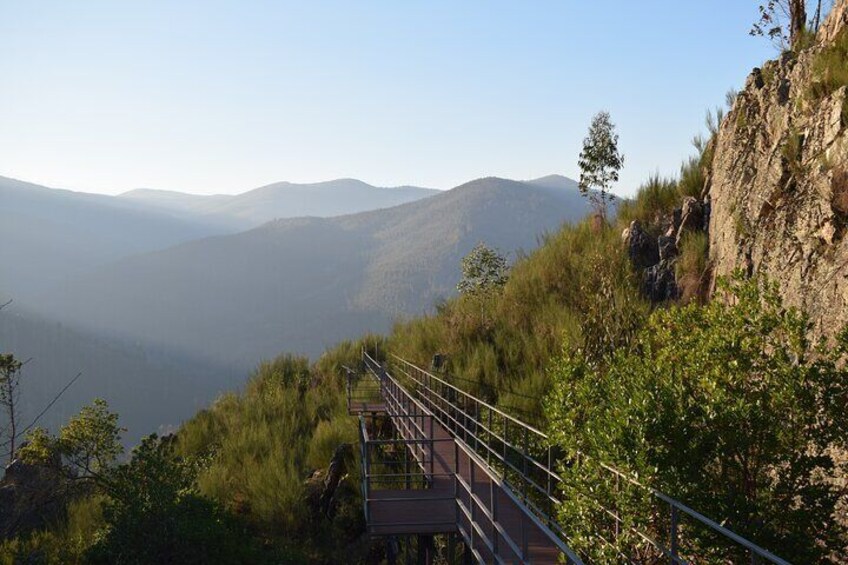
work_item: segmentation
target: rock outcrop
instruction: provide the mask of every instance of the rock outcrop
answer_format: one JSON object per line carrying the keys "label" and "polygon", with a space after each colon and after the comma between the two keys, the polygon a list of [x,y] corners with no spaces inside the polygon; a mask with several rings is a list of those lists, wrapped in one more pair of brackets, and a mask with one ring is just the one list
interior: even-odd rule
{"label": "rock outcrop", "polygon": [[[823,83],[822,56],[836,43],[848,40],[848,0],[838,0],[820,31],[816,45],[797,54],[787,53],[753,71],[719,129],[711,171],[709,229],[710,256],[714,277],[726,275],[741,266],[751,274],[760,272],[778,283],[786,303],[806,309],[812,317],[817,335],[831,335],[848,321],[848,239],[844,238],[848,219],[848,103],[845,86]],[[836,59],[836,64],[848,65],[848,61]]]}
{"label": "rock outcrop", "polygon": [[69,494],[58,461],[45,465],[31,465],[15,458],[5,469],[4,475],[0,483],[0,540],[6,539],[40,529],[57,520],[66,506]]}

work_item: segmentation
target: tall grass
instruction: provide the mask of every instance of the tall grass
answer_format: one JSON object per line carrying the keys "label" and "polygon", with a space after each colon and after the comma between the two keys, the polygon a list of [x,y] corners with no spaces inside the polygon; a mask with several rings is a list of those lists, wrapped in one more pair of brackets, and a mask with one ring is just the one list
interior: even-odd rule
{"label": "tall grass", "polygon": [[[812,101],[818,101],[830,95],[837,90],[848,84],[848,39],[848,30],[842,30],[834,41],[816,54],[812,63],[812,73],[813,79],[810,84],[808,96]],[[848,102],[844,102],[842,110],[842,125],[848,125]]]}
{"label": "tall grass", "polygon": [[634,199],[622,203],[619,207],[619,220],[627,225],[634,220],[638,220],[642,226],[649,229],[656,224],[661,217],[672,211],[675,206],[679,205],[678,181],[674,179],[661,177],[658,173],[650,176],[647,182],[640,186]]}
{"label": "tall grass", "polygon": [[[321,561],[341,549],[333,543],[323,541],[329,525],[316,522],[314,511],[306,502],[308,491],[304,482],[313,470],[327,467],[335,449],[340,443],[356,441],[356,422],[347,413],[343,381],[334,373],[323,374],[316,372],[305,358],[286,355],[260,365],[241,394],[226,394],[207,410],[200,412],[183,426],[178,435],[179,450],[186,455],[208,455],[211,462],[199,477],[200,492],[221,502],[232,511],[244,516],[260,535],[282,545],[293,543],[314,552],[308,559]],[[325,359],[326,366],[335,366],[355,350],[357,358],[360,347],[349,343],[340,348],[335,360]],[[357,500],[356,511],[361,512]]]}
{"label": "tall grass", "polygon": [[704,300],[706,292],[706,283],[709,277],[709,238],[706,232],[686,232],[681,241],[678,260],[675,265],[675,275],[681,290],[682,299],[685,303],[694,300]]}
{"label": "tall grass", "polygon": [[[587,337],[587,316],[595,306],[602,286],[601,279],[610,281],[616,292],[629,296],[643,307],[617,230],[611,228],[593,229],[589,222],[584,222],[547,237],[539,249],[513,266],[508,282],[500,293],[487,297],[482,305],[477,298],[461,296],[443,303],[436,314],[395,324],[387,344],[392,351],[425,367],[437,353],[446,355],[448,373],[464,388],[535,424],[544,424],[540,401],[548,390],[547,367],[551,358],[561,352],[564,347],[582,347]],[[613,310],[617,306],[609,301],[604,307]]]}

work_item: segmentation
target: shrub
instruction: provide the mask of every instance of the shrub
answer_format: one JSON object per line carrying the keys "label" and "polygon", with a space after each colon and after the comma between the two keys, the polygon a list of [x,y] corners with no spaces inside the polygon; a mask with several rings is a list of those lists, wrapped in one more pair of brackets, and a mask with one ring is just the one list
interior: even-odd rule
{"label": "shrub", "polygon": [[[564,488],[561,519],[574,544],[591,554],[599,545],[596,535],[609,527],[608,517],[598,509],[599,502],[625,513],[626,525],[634,524],[654,535],[664,536],[665,525],[652,508],[649,499],[635,489],[615,490],[608,474],[597,463],[610,463],[725,525],[729,529],[795,562],[820,562],[830,551],[839,549],[843,531],[833,515],[840,493],[825,480],[837,473],[831,448],[848,448],[848,373],[843,364],[848,353],[848,330],[841,333],[834,348],[810,344],[806,338],[810,325],[804,314],[782,305],[774,285],[755,279],[744,283],[738,273],[732,284],[721,283],[728,296],[704,306],[694,305],[656,310],[630,350],[623,349],[612,354],[604,367],[598,370],[579,353],[566,353],[553,367],[554,388],[548,402],[553,437],[561,445],[570,463],[561,468]],[[709,553],[717,544],[705,531],[684,526],[680,536],[692,550],[688,555],[735,563],[741,557],[732,551]],[[632,556],[640,539],[625,532],[616,549]]]}
{"label": "shrub", "polygon": [[161,440],[154,435],[145,438],[133,453],[132,459],[109,473],[106,490],[109,495],[104,504],[103,515],[106,526],[94,545],[88,550],[86,558],[89,563],[216,563],[259,562],[260,557],[253,543],[235,517],[211,500],[200,495],[196,488],[196,479],[199,468],[197,461],[176,456],[170,440]]}
{"label": "shrub", "polygon": [[842,30],[834,41],[815,54],[812,64],[812,73],[813,79],[810,83],[808,95],[814,101],[821,100],[844,86],[848,85],[848,45],[848,30]]}
{"label": "shrub", "polygon": [[799,181],[804,176],[803,155],[804,135],[793,128],[789,132],[781,147],[781,154],[786,166],[795,182]]}
{"label": "shrub", "polygon": [[[307,359],[288,355],[260,364],[242,394],[225,394],[209,409],[200,413],[184,424],[178,435],[178,453],[189,458],[210,454],[209,465],[198,474],[198,493],[211,500],[223,510],[242,518],[256,537],[263,538],[280,551],[291,549],[296,552],[287,558],[295,562],[334,562],[342,553],[353,558],[346,546],[362,532],[362,525],[350,519],[342,522],[352,530],[343,532],[340,525],[317,521],[305,501],[307,492],[304,482],[309,473],[316,468],[325,467],[338,443],[355,441],[356,423],[347,413],[344,381],[341,377],[341,366],[358,364],[361,349],[380,343],[379,339],[369,338],[358,342],[346,342],[326,353],[316,365],[321,371],[310,366]],[[354,488],[349,495],[358,504],[358,491]]]}
{"label": "shrub", "polygon": [[661,217],[671,212],[679,203],[679,198],[676,180],[664,178],[657,174],[650,176],[647,182],[640,186],[634,199],[619,204],[619,220],[627,225],[634,220],[638,220],[646,229],[651,229]]}
{"label": "shrub", "polygon": [[705,178],[701,155],[691,157],[681,165],[680,175],[680,179],[677,185],[677,191],[680,196],[684,197],[689,196],[700,199],[705,183]]}
{"label": "shrub", "polygon": [[612,343],[618,343],[645,317],[648,307],[639,296],[638,285],[617,231],[609,227],[597,232],[585,221],[547,236],[543,245],[528,257],[521,258],[513,265],[509,279],[500,293],[486,298],[485,320],[481,319],[479,302],[460,297],[443,302],[435,314],[395,324],[387,345],[393,352],[426,368],[436,353],[446,356],[445,372],[461,387],[492,402],[531,423],[541,425],[545,419],[541,409],[541,400],[550,385],[544,369],[565,343],[578,347],[606,348]]}
{"label": "shrub", "polygon": [[706,300],[706,285],[709,279],[709,235],[704,232],[687,232],[682,237],[679,251],[679,255],[675,265],[675,274],[678,285],[681,289],[682,298],[683,302],[688,302],[694,299]]}

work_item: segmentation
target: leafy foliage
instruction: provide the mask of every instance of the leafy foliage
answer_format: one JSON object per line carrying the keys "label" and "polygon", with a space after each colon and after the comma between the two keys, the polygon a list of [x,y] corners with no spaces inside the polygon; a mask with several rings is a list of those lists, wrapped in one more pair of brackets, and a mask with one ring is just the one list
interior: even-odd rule
{"label": "leafy foliage", "polygon": [[196,478],[201,465],[198,460],[179,457],[174,453],[172,440],[153,436],[146,437],[133,452],[132,460],[110,472],[106,489],[108,496],[103,512],[105,528],[88,552],[87,558],[92,563],[214,563],[257,562],[260,556],[238,520],[209,499],[201,496],[196,486]]}
{"label": "leafy foliage", "polygon": [[0,432],[0,440],[5,436],[6,440],[0,443],[0,447],[8,448],[9,459],[13,459],[16,449],[16,442],[18,434],[18,403],[21,368],[23,363],[10,354],[0,354],[0,407],[5,413],[7,422]]}
{"label": "leafy foliage", "polygon": [[[613,548],[602,549],[596,532],[610,532],[608,517],[598,509],[599,502],[623,513],[626,527],[636,525],[659,536],[665,531],[649,498],[639,489],[619,488],[598,462],[610,463],[723,523],[728,528],[796,562],[817,562],[838,545],[842,532],[833,515],[839,493],[824,480],[834,474],[837,465],[829,449],[846,446],[848,427],[848,373],[843,364],[848,348],[848,332],[842,332],[834,349],[807,342],[808,319],[796,310],[784,308],[774,286],[758,279],[743,283],[739,274],[732,282],[721,285],[728,297],[703,306],[690,305],[655,311],[630,348],[618,349],[599,370],[580,352],[565,353],[550,373],[556,384],[548,402],[552,433],[573,464],[561,468],[564,485],[562,515],[566,531],[575,532],[575,544],[588,552],[637,554],[644,550],[638,538],[626,529]],[[695,554],[710,555],[706,548],[717,544],[702,530],[684,525],[683,536]],[[729,549],[722,558],[738,559]]]}
{"label": "leafy foliage", "polygon": [[[834,41],[815,54],[812,64],[812,80],[809,87],[808,97],[814,101],[820,101],[848,84],[848,66],[846,62],[848,58],[848,30],[842,30]],[[848,125],[848,102],[844,102],[843,107],[843,125]]]}
{"label": "leafy foliage", "polygon": [[618,135],[607,111],[601,111],[594,116],[587,136],[583,142],[583,147],[578,160],[580,171],[579,187],[582,193],[590,199],[600,215],[605,218],[607,204],[613,197],[608,193],[613,184],[619,181],[619,172],[624,162],[624,155],[618,150]]}
{"label": "leafy foliage", "polygon": [[[632,331],[633,324],[647,316],[648,306],[639,296],[638,285],[617,233],[609,228],[597,233],[587,220],[549,235],[534,253],[516,261],[501,292],[476,300],[461,296],[440,304],[435,314],[397,323],[388,338],[386,348],[426,368],[437,352],[446,358],[445,371],[463,388],[488,400],[531,423],[542,424],[541,400],[550,384],[545,372],[548,363],[561,351],[562,345],[603,349],[622,340],[622,334]],[[618,322],[603,323],[606,318]],[[488,314],[480,316],[481,307]]]}
{"label": "leafy foliage", "polygon": [[681,289],[683,303],[695,299],[705,300],[710,276],[711,268],[709,258],[709,235],[704,232],[688,232],[683,235],[680,245],[679,256],[675,264],[675,276]]}
{"label": "leafy foliage", "polygon": [[480,294],[501,288],[506,283],[508,270],[506,258],[480,241],[463,259],[461,265],[462,277],[456,288],[461,294]]}
{"label": "leafy foliage", "polygon": [[83,408],[78,415],[73,417],[61,428],[57,437],[53,437],[42,428],[35,428],[27,435],[27,445],[20,450],[20,456],[26,462],[32,464],[44,464],[57,455],[68,467],[68,474],[75,478],[92,479],[96,482],[106,481],[106,475],[123,451],[120,440],[123,429],[118,426],[118,414],[110,411],[107,403],[101,399],[95,399],[92,404]]}
{"label": "leafy foliage", "polygon": [[[805,0],[769,0],[759,6],[760,18],[753,24],[749,34],[753,36],[760,36],[769,38],[778,49],[783,50],[790,46],[795,47],[804,31],[806,24],[806,11]],[[821,10],[821,2],[819,1],[819,17]]]}
{"label": "leafy foliage", "polygon": [[[327,354],[311,369],[307,358],[285,355],[259,365],[242,394],[225,394],[208,410],[202,411],[184,425],[178,436],[176,450],[182,457],[208,457],[208,464],[198,474],[198,492],[229,512],[242,517],[255,536],[281,551],[295,562],[337,562],[344,557],[353,561],[362,549],[358,541],[363,527],[355,475],[341,487],[345,494],[338,496],[339,504],[334,521],[318,516],[308,502],[310,491],[304,480],[317,468],[326,468],[336,446],[356,441],[356,424],[347,412],[340,368],[344,365],[355,367],[359,362],[361,347],[374,344],[374,339],[359,343],[347,342]],[[357,473],[355,465],[349,472]]]}

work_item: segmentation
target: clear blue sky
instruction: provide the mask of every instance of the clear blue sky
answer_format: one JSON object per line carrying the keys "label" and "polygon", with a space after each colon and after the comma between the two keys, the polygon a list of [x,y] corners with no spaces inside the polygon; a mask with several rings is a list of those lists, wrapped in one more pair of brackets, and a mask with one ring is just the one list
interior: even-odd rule
{"label": "clear blue sky", "polygon": [[492,175],[524,179],[558,172],[576,178],[579,148],[593,113],[608,109],[619,129],[626,162],[617,193],[627,196],[650,172],[674,173],[690,149],[690,138],[703,128],[705,109],[722,103],[727,89],[741,86],[751,69],[775,54],[768,42],[746,34],[758,11],[755,0],[467,1],[151,1],[0,1],[0,175],[76,190],[115,193],[138,187],[165,188],[197,193],[239,192],[278,180],[305,182],[352,176],[377,185],[414,184],[446,189],[476,177]]}

